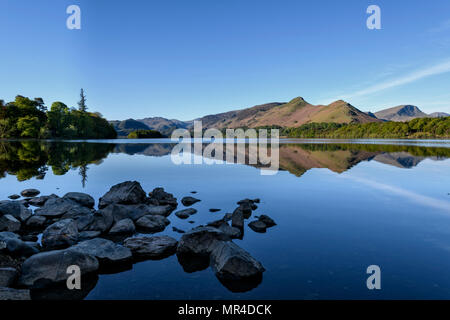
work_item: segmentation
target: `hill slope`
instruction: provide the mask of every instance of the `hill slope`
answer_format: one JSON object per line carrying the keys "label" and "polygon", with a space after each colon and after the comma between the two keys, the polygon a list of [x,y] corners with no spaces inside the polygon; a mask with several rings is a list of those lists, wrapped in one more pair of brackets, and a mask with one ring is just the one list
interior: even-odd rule
{"label": "hill slope", "polygon": [[121,121],[116,120],[110,121],[117,133],[118,137],[126,137],[130,133],[137,130],[150,130],[150,128],[146,125],[145,124],[133,119],[129,119]]}
{"label": "hill slope", "polygon": [[174,119],[168,119],[160,117],[151,117],[147,118],[141,119],[136,120],[146,125],[146,126],[152,130],[158,131],[162,134],[168,136],[177,128],[188,128],[192,125],[192,121],[182,121]]}
{"label": "hill slope", "polygon": [[450,115],[450,114],[443,112],[436,112],[428,114],[428,117],[432,118],[436,118],[449,117]]}
{"label": "hill slope", "polygon": [[427,114],[421,111],[418,107],[411,105],[402,105],[396,107],[390,108],[376,112],[375,111],[375,116],[380,119],[391,121],[408,121],[416,118],[420,118],[427,117]]}

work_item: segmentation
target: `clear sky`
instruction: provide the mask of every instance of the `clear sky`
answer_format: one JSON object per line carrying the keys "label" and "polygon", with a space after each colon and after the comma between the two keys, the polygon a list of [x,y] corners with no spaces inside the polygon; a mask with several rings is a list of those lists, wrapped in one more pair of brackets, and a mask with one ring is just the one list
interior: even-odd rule
{"label": "clear sky", "polygon": [[[312,104],[328,103],[341,98],[364,111],[374,111],[402,104],[414,104],[426,112],[442,111],[450,113],[450,0],[370,0],[318,0],[312,1],[254,0],[141,0],[0,0],[0,98],[10,102],[18,94],[30,97],[42,97],[48,105],[58,100],[75,107],[81,86],[86,90],[89,110],[100,112],[110,120],[158,116],[188,120],[210,114],[276,101],[288,101],[299,95]],[[81,7],[81,30],[69,30],[66,26],[66,8],[73,3]],[[367,7],[373,3],[381,8],[381,30],[370,30],[366,27]]]}

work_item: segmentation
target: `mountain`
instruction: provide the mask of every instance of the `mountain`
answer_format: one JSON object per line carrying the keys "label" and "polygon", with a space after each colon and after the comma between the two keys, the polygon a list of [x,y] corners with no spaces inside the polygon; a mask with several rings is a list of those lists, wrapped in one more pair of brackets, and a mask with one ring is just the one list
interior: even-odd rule
{"label": "mountain", "polygon": [[130,133],[137,130],[151,130],[148,126],[143,123],[133,119],[128,119],[122,121],[116,120],[110,121],[117,133],[118,137],[127,137],[129,133]]}
{"label": "mountain", "polygon": [[178,128],[182,128],[186,129],[192,126],[192,121],[182,121],[174,119],[168,119],[160,117],[148,117],[150,118],[139,119],[137,120],[145,125],[152,130],[158,130],[162,135],[170,136],[173,131]]}
{"label": "mountain", "polygon": [[302,97],[298,97],[287,103],[271,103],[262,105],[258,105],[250,108],[206,116],[196,120],[201,120],[204,128],[230,128],[272,126],[296,127],[306,123],[315,122],[357,123],[378,122],[381,120],[372,117],[356,108],[345,101],[339,100],[327,105],[313,105],[307,102]]}
{"label": "mountain", "polygon": [[402,105],[396,107],[385,109],[374,113],[377,118],[379,119],[391,121],[409,121],[416,118],[421,118],[429,116],[417,107],[412,105]]}
{"label": "mountain", "polygon": [[450,115],[450,114],[442,112],[436,112],[428,114],[428,117],[435,118],[449,117]]}

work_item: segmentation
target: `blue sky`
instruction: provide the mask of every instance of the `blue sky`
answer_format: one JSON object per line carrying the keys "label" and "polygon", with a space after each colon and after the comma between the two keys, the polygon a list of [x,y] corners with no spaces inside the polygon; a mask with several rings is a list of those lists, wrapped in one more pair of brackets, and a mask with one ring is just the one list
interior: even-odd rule
{"label": "blue sky", "polygon": [[[364,111],[374,111],[402,104],[414,104],[426,112],[442,111],[450,113],[450,0],[419,1],[349,0],[344,1],[224,0],[107,1],[101,0],[0,0],[0,98],[10,102],[17,94],[32,97],[43,97],[46,102],[62,101],[71,106],[76,106],[81,86],[86,90],[90,110],[100,112],[109,119],[139,118],[157,116],[187,120],[206,115],[276,101],[287,101],[299,95],[314,104],[328,103],[341,98]],[[66,8],[73,4],[79,5],[82,13],[81,30],[67,30],[66,25]],[[371,3],[381,7],[381,30],[370,30],[366,28],[367,8]]]}

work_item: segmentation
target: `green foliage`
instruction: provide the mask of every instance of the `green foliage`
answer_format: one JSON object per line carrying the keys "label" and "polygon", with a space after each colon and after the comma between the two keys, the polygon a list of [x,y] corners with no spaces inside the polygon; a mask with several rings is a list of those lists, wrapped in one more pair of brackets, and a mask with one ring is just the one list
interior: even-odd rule
{"label": "green foliage", "polygon": [[20,95],[16,97],[14,102],[4,103],[0,103],[0,138],[37,138],[41,139],[50,138],[77,139],[93,139],[116,138],[117,134],[112,125],[98,113],[91,113],[86,111],[84,92],[82,90],[82,105],[80,105],[80,110],[71,109],[62,102],[54,102],[48,112],[42,98],[29,99]]}
{"label": "green foliage", "polygon": [[127,137],[127,138],[132,139],[151,138],[164,138],[166,137],[159,132],[160,131],[152,130],[138,130],[131,132]]}
{"label": "green foliage", "polygon": [[420,118],[414,119],[408,122],[389,122],[358,124],[315,123],[310,123],[294,128],[284,128],[280,135],[295,138],[342,138],[346,139],[371,138],[383,138],[387,139],[406,138],[414,139],[419,138],[450,138],[450,116],[443,118]]}

